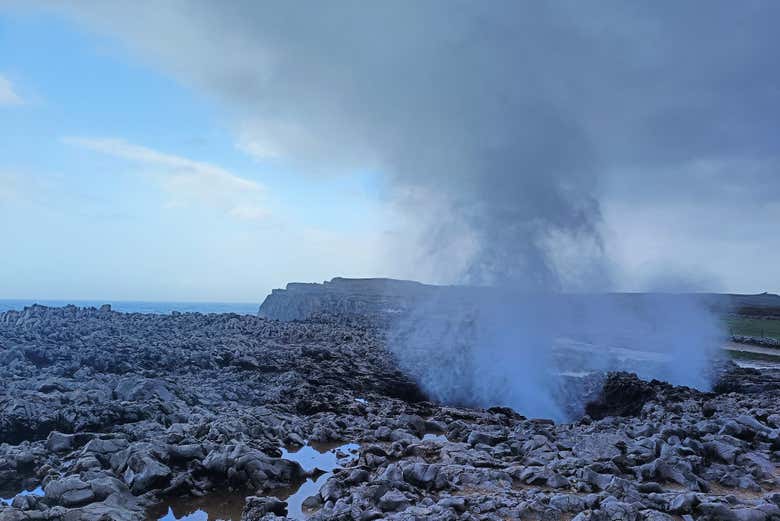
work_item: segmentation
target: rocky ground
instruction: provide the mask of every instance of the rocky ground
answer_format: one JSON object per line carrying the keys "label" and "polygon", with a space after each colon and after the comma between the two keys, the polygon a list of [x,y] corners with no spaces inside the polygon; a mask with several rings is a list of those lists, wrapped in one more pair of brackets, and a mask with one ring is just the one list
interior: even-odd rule
{"label": "rocky ground", "polygon": [[[526,417],[506,408],[475,410],[428,403],[415,385],[402,374],[382,346],[382,331],[357,318],[319,316],[305,321],[281,322],[251,316],[184,314],[160,315],[123,314],[104,309],[34,307],[0,314],[0,496],[11,504],[0,504],[0,520],[147,520],[150,507],[174,497],[197,497],[229,493],[246,499],[242,520],[284,518],[288,507],[275,491],[293,488],[318,473],[282,457],[281,448],[316,442],[358,443],[358,454],[304,502],[311,519],[437,519],[446,520],[505,519],[647,521],[674,519],[759,521],[780,519],[780,374],[727,367],[712,394],[616,373],[597,381],[583,417],[564,424]],[[13,495],[39,486],[45,494]]]}

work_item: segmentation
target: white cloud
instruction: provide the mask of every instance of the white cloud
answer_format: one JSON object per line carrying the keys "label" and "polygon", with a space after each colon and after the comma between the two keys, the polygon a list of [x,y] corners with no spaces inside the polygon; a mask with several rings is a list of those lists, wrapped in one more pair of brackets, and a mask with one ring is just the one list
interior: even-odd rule
{"label": "white cloud", "polygon": [[245,220],[259,220],[269,216],[269,211],[264,207],[265,193],[264,186],[254,181],[240,177],[216,165],[162,152],[115,138],[66,137],[61,140],[67,144],[95,151],[134,162],[142,165],[158,176],[163,187],[172,198],[165,205],[170,208],[203,205],[218,209],[233,217]]}
{"label": "white cloud", "polygon": [[19,105],[24,103],[23,99],[16,93],[12,84],[8,79],[1,75],[0,76],[0,106],[4,106]]}
{"label": "white cloud", "polygon": [[265,139],[246,131],[242,132],[236,144],[237,149],[246,154],[259,161],[271,159],[277,159],[282,157],[286,154],[277,147],[272,140]]}
{"label": "white cloud", "polygon": [[13,173],[0,171],[0,201],[11,201],[17,198],[19,194],[18,186],[20,177]]}

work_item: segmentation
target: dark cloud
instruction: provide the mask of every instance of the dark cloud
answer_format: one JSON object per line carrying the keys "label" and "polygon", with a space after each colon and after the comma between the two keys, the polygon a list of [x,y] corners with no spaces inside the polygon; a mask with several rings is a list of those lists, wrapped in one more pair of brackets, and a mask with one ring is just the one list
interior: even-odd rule
{"label": "dark cloud", "polygon": [[[508,282],[525,288],[575,288],[611,285],[607,261],[601,252],[603,222],[601,206],[663,207],[668,199],[682,198],[709,208],[733,207],[735,192],[744,200],[776,201],[780,179],[776,173],[778,122],[780,118],[780,73],[774,62],[780,39],[775,25],[780,9],[777,2],[597,2],[432,1],[356,2],[137,2],[124,5],[85,1],[73,2],[72,15],[117,35],[168,70],[233,106],[247,149],[277,154],[316,170],[336,170],[358,166],[379,168],[391,178],[390,193],[428,231],[425,253],[438,252],[441,264],[452,263],[453,250],[472,252],[461,261],[460,279],[476,282]],[[591,253],[579,269],[561,258],[560,252],[585,248]]]}

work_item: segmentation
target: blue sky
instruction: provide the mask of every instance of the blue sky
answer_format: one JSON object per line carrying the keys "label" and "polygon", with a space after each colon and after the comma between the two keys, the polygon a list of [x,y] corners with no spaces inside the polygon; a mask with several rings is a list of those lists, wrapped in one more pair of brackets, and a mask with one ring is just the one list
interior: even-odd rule
{"label": "blue sky", "polygon": [[[364,250],[381,223],[380,176],[367,171],[353,171],[327,176],[313,176],[267,160],[259,160],[242,151],[229,114],[213,100],[136,58],[116,40],[87,30],[52,12],[17,9],[0,13],[0,73],[13,97],[0,104],[0,227],[7,248],[0,258],[0,298],[90,298],[169,300],[257,300],[289,279],[320,280],[336,275],[338,249]],[[374,267],[366,253],[355,252],[354,261],[342,267],[366,274]],[[213,182],[196,179],[212,175]],[[310,255],[318,261],[305,262]]]}
{"label": "blue sky", "polygon": [[503,283],[566,291],[779,291],[780,154],[776,142],[780,112],[780,75],[769,65],[780,40],[772,21],[780,14],[780,4],[768,2],[743,10],[728,2],[711,2],[706,18],[695,7],[619,2],[598,4],[491,2],[328,2],[314,3],[191,0],[115,2],[96,0],[5,0],[0,15],[0,298],[256,301],[289,281],[319,281],[337,276],[389,276],[441,283]]}

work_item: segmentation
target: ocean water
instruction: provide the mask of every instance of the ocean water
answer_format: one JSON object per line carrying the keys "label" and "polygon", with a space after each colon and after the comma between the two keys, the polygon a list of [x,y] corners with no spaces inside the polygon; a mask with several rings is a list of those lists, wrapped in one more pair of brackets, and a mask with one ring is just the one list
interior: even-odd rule
{"label": "ocean water", "polygon": [[81,307],[99,307],[104,304],[110,304],[114,311],[143,313],[168,314],[174,311],[184,312],[217,313],[257,314],[260,302],[241,303],[211,302],[166,302],[144,301],[121,301],[103,300],[99,301],[85,300],[22,300],[0,299],[0,312],[11,310],[20,310],[27,306],[38,304],[53,307],[60,307],[71,304]]}

